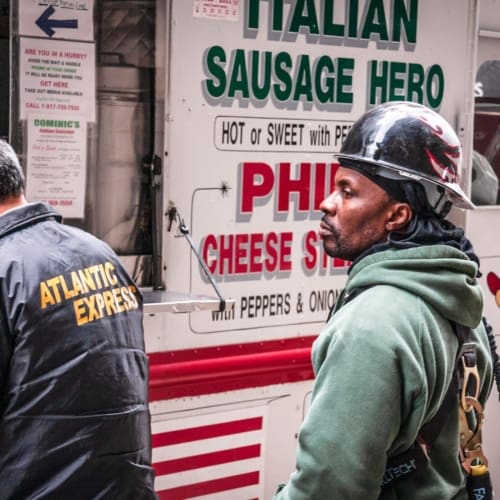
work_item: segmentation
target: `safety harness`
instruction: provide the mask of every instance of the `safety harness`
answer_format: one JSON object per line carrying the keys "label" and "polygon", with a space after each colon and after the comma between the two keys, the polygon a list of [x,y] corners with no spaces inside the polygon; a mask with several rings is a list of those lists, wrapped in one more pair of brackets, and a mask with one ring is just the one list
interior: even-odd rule
{"label": "safety harness", "polygon": [[422,427],[415,443],[409,450],[388,460],[382,484],[383,489],[390,487],[398,481],[414,474],[424,472],[429,460],[429,453],[434,443],[450,416],[458,404],[460,441],[459,450],[460,460],[463,468],[467,475],[467,489],[470,500],[491,500],[494,496],[488,468],[488,461],[484,453],[482,445],[482,428],[484,420],[484,414],[482,406],[478,399],[480,388],[480,378],[477,366],[477,351],[475,343],[471,341],[471,330],[463,325],[453,324],[459,343],[459,349],[455,365],[454,375],[439,409],[432,419]]}
{"label": "safety harness", "polygon": [[[468,495],[471,500],[493,500],[493,490],[488,469],[488,461],[482,448],[482,430],[484,419],[484,414],[482,406],[478,399],[480,388],[480,378],[477,366],[477,348],[471,337],[471,329],[462,325],[452,323],[456,335],[459,341],[459,347],[452,379],[441,405],[435,415],[421,429],[413,446],[406,451],[388,460],[382,482],[382,490],[389,488],[398,482],[416,474],[424,473],[430,458],[430,451],[451,414],[458,406],[460,443],[459,448],[460,461],[467,476],[467,487]],[[483,316],[483,323],[488,333],[497,386],[500,392],[500,365],[491,327]],[[368,287],[360,287],[351,290],[340,298],[341,307],[352,300]],[[339,308],[335,305],[330,312],[328,319]]]}

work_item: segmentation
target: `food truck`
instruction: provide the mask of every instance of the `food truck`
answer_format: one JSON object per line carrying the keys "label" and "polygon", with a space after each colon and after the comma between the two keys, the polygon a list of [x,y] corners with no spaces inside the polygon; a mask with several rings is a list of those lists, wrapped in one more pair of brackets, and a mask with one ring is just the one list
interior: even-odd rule
{"label": "food truck", "polygon": [[[335,156],[354,121],[366,110],[381,102],[407,100],[421,103],[441,113],[456,129],[464,150],[463,188],[477,206],[474,211],[453,210],[452,220],[464,227],[481,259],[485,312],[498,338],[500,331],[500,217],[498,177],[500,173],[500,4],[495,0],[79,0],[0,0],[0,136],[10,141],[19,153],[26,172],[27,198],[49,202],[63,215],[65,223],[84,228],[111,244],[141,288],[145,301],[144,328],[149,359],[155,488],[161,499],[269,499],[294,468],[297,433],[309,405],[312,387],[311,346],[344,285],[349,262],[326,256],[317,233],[320,218],[319,203],[330,193],[337,166]],[[493,481],[500,492],[500,442],[498,394],[494,388],[486,414],[484,441]]]}

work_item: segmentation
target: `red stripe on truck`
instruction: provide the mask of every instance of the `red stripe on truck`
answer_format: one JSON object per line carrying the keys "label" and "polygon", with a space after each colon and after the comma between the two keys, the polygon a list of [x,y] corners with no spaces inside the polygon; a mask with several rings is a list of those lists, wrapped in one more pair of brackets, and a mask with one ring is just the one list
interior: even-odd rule
{"label": "red stripe on truck", "polygon": [[251,418],[197,427],[193,427],[177,430],[153,434],[152,439],[152,444],[153,448],[213,438],[258,430],[262,429],[263,420],[262,417]]}
{"label": "red stripe on truck", "polygon": [[230,448],[209,453],[194,455],[157,462],[154,464],[154,468],[156,476],[176,473],[185,471],[235,462],[259,457],[261,452],[261,448],[260,444],[255,444],[234,448]]}
{"label": "red stripe on truck", "polygon": [[154,401],[222,392],[283,383],[297,382],[312,379],[314,375],[311,364],[311,346],[316,336],[303,337],[242,344],[238,344],[155,353],[149,353],[150,367],[150,401]]}
{"label": "red stripe on truck", "polygon": [[213,494],[219,492],[259,484],[259,472],[255,471],[247,473],[231,476],[203,482],[196,483],[156,492],[161,500],[177,500],[186,499],[199,496]]}

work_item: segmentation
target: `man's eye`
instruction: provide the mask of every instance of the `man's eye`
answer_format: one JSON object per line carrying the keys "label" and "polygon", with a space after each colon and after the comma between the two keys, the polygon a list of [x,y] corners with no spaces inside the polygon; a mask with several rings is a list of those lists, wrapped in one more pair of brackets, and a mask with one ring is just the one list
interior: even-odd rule
{"label": "man's eye", "polygon": [[352,197],[352,191],[349,189],[344,188],[343,190],[342,188],[342,193],[345,198],[349,198]]}

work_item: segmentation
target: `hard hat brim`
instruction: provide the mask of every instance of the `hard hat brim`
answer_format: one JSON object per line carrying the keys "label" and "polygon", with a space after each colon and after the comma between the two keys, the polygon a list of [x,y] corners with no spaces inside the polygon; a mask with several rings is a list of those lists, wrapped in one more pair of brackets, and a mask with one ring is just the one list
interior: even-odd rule
{"label": "hard hat brim", "polygon": [[362,170],[364,164],[373,167],[377,167],[377,175],[396,180],[411,180],[422,183],[429,183],[435,186],[440,186],[445,189],[454,206],[464,209],[470,210],[474,210],[476,207],[457,183],[452,183],[444,181],[438,182],[434,179],[422,174],[417,174],[413,171],[407,170],[399,165],[395,165],[388,162],[382,162],[355,155],[337,153],[334,155],[338,160],[342,167],[342,160],[346,160],[349,162],[356,162]]}

